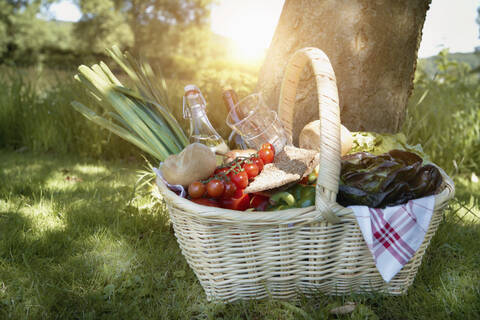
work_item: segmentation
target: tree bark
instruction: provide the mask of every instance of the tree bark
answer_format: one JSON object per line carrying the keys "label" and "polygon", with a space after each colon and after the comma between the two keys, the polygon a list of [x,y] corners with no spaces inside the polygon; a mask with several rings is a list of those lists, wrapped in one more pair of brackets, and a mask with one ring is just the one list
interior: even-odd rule
{"label": "tree bark", "polygon": [[[304,47],[318,47],[327,54],[335,71],[339,93],[342,123],[352,131],[398,132],[405,116],[407,101],[413,88],[413,80],[422,29],[431,0],[286,0],[282,13],[264,63],[260,72],[257,90],[262,92],[268,105],[273,108],[277,106],[284,69],[288,60],[295,51]],[[297,91],[293,137],[294,143],[298,143],[298,135],[305,124],[318,118],[317,98],[313,89],[315,84],[310,68],[305,69]]]}

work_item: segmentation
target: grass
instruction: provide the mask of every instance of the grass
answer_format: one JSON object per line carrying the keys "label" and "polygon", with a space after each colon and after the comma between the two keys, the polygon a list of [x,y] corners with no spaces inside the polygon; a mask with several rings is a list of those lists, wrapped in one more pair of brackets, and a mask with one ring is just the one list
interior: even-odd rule
{"label": "grass", "polygon": [[107,163],[95,161],[81,162],[74,158],[60,158],[49,156],[33,158],[15,153],[2,153],[0,157],[2,165],[1,180],[9,184],[2,183],[0,201],[0,306],[0,318],[94,318],[106,316],[128,318],[137,318],[143,315],[165,314],[170,318],[182,317],[183,310],[174,306],[179,294],[186,305],[195,296],[201,293],[177,247],[161,205],[156,206],[148,197],[142,197],[135,193],[135,167],[124,163]]}
{"label": "grass", "polygon": [[[318,296],[293,302],[266,300],[258,302],[240,302],[226,305],[208,302],[198,281],[181,254],[162,204],[153,201],[148,190],[136,189],[137,171],[142,167],[137,163],[81,159],[70,156],[37,155],[0,150],[0,231],[0,318],[29,319],[53,318],[82,319],[285,319],[330,319],[329,310],[350,300],[358,304],[355,312],[345,317],[349,319],[476,319],[480,314],[480,261],[479,220],[474,217],[460,216],[455,205],[446,211],[445,218],[431,244],[413,286],[405,297],[397,297],[360,295],[341,297]],[[480,184],[468,185],[480,193]]]}

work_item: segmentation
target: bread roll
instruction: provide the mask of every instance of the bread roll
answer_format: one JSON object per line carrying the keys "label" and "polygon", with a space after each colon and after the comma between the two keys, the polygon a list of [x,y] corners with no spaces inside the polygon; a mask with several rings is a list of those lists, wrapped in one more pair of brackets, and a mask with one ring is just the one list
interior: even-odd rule
{"label": "bread roll", "polygon": [[[299,136],[299,144],[300,148],[316,150],[319,151],[320,149],[320,120],[316,120],[307,124],[302,130]],[[348,151],[352,148],[353,138],[349,130],[341,124],[341,132],[340,136],[341,144],[341,154],[342,156],[348,153]]]}
{"label": "bread roll", "polygon": [[192,182],[208,178],[213,173],[216,168],[216,155],[210,148],[200,143],[192,143],[178,154],[169,156],[160,166],[160,170],[165,180],[170,184],[175,184],[187,187]]}

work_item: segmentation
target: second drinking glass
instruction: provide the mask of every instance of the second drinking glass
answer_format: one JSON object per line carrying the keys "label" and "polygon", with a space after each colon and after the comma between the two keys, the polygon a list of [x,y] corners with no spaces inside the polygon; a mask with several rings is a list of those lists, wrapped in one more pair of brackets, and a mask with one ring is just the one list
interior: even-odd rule
{"label": "second drinking glass", "polygon": [[287,138],[280,120],[276,112],[268,108],[265,104],[260,93],[256,93],[250,95],[239,101],[229,113],[227,117],[227,125],[241,135],[245,142],[250,148],[259,149],[263,143],[271,143],[274,147],[277,153],[281,151],[287,142]]}

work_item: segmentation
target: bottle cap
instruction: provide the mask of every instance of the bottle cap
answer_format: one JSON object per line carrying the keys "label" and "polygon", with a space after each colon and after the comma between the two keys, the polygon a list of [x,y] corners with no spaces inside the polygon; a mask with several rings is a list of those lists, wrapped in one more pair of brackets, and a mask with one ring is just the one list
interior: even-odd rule
{"label": "bottle cap", "polygon": [[206,102],[205,99],[201,93],[199,88],[195,85],[191,84],[184,86],[184,90],[185,94],[183,96],[183,115],[184,119],[190,119],[191,117],[191,112],[189,108],[189,106],[186,100],[193,95],[187,93],[191,92],[193,93],[195,98],[199,96],[201,100],[201,105],[200,105],[204,110],[206,106]]}
{"label": "bottle cap", "polygon": [[184,92],[193,91],[199,91],[199,89],[197,88],[198,87],[192,84],[188,84],[190,85],[186,85],[184,88]]}

